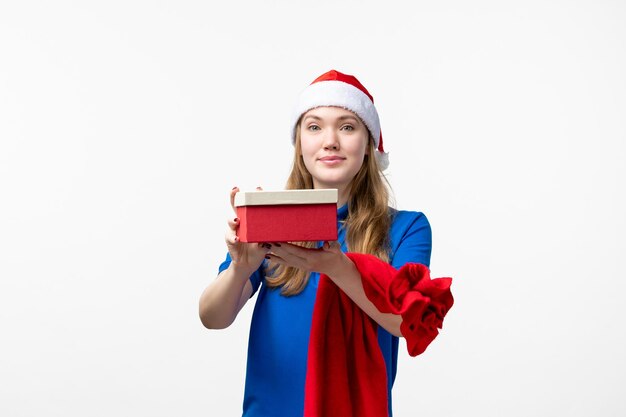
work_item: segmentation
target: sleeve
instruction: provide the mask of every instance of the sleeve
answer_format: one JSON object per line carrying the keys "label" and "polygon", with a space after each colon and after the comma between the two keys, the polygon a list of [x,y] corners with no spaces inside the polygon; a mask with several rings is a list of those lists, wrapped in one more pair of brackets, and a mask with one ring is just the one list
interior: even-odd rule
{"label": "sleeve", "polygon": [[390,236],[391,240],[391,264],[394,268],[399,269],[407,263],[419,263],[429,267],[432,247],[432,235],[430,223],[427,218],[423,213],[419,212],[399,211],[396,215]]}
{"label": "sleeve", "polygon": [[[251,275],[249,279],[253,289],[251,296],[253,296],[257,292],[262,280],[263,280],[264,274],[265,260],[258,269]],[[225,261],[220,264],[218,274],[228,268],[232,260],[229,253],[227,253]]]}

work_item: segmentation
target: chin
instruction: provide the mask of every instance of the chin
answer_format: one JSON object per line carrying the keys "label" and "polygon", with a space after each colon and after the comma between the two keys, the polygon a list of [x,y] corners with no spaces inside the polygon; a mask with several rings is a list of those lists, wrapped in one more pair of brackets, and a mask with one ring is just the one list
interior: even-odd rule
{"label": "chin", "polygon": [[335,175],[331,176],[318,175],[316,178],[319,185],[323,188],[336,188],[338,189],[347,184],[350,183],[351,179],[352,178],[348,179],[347,176],[337,176]]}

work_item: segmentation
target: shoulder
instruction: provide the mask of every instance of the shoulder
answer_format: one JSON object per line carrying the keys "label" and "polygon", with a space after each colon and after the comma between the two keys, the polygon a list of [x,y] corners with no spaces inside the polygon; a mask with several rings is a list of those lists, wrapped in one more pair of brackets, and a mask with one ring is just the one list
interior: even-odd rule
{"label": "shoulder", "polygon": [[390,234],[395,235],[403,235],[408,232],[420,230],[425,231],[430,231],[431,229],[430,223],[427,217],[423,212],[403,210],[397,210],[393,208],[389,208],[391,220],[391,225]]}
{"label": "shoulder", "polygon": [[389,253],[392,266],[399,268],[407,262],[420,263],[428,266],[430,262],[430,258],[432,247],[432,233],[430,224],[426,215],[422,212],[390,209],[390,213],[392,220],[389,235]]}

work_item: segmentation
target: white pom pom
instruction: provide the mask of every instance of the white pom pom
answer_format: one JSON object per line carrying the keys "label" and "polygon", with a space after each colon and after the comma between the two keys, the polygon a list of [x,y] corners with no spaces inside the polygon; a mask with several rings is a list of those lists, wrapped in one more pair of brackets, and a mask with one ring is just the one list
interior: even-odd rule
{"label": "white pom pom", "polygon": [[375,153],[380,170],[383,171],[387,169],[389,165],[389,159],[388,152],[384,152],[376,151]]}

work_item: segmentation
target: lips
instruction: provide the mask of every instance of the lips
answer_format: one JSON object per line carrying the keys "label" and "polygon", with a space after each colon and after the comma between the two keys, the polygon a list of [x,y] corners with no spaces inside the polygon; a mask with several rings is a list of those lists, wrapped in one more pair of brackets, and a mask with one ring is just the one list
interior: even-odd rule
{"label": "lips", "polygon": [[326,156],[318,159],[321,161],[325,161],[329,162],[334,161],[341,161],[347,159],[342,157],[336,156]]}

